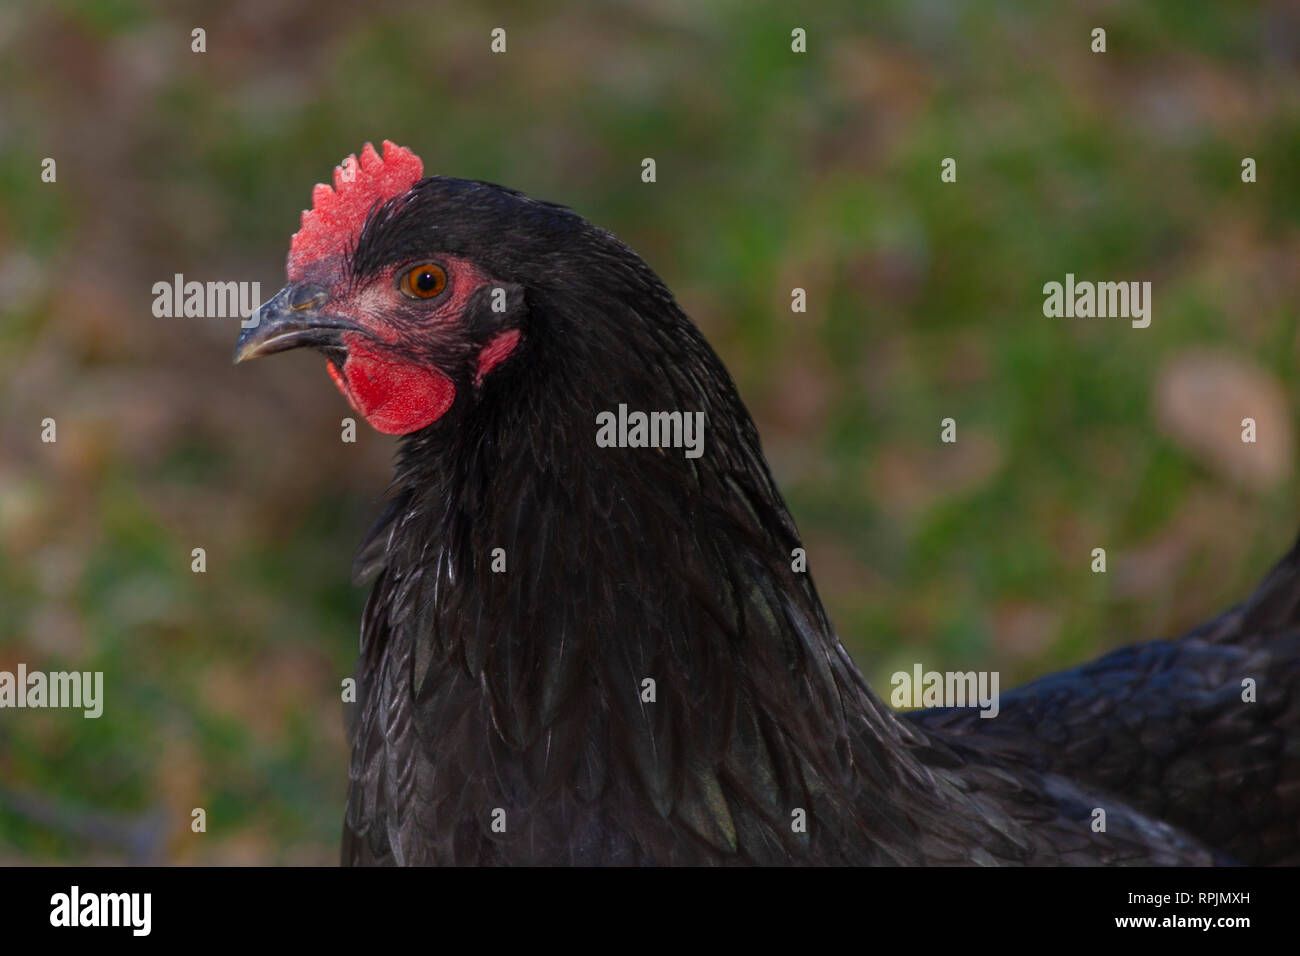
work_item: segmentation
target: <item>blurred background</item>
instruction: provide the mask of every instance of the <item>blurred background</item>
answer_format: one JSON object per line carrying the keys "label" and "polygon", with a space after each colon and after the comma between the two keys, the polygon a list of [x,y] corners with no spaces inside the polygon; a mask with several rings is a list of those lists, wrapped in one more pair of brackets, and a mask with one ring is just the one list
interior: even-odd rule
{"label": "blurred background", "polygon": [[[346,405],[312,354],[232,368],[237,319],[154,318],[155,281],[258,281],[267,298],[281,285],[287,244],[314,184],[367,140],[393,139],[418,151],[430,172],[496,181],[569,206],[628,241],[668,283],[734,373],[809,549],[811,568],[843,639],[879,693],[899,667],[1000,669],[1004,688],[1139,639],[1176,635],[1242,598],[1295,537],[1300,188],[1300,9],[1293,2],[1032,4],[822,0],[815,13],[764,0],[517,4],[238,0],[209,4],[58,0],[0,6],[0,668],[103,670],[105,713],[0,710],[0,862],[335,863],[347,779],[339,683],[351,671],[364,592],[349,585],[350,561],[388,480],[395,441],[361,427],[355,445],[338,439]],[[1044,318],[1042,285],[1077,278],[1153,282],[1153,324]],[[938,443],[943,417],[958,420],[957,445]],[[489,31],[507,28],[507,54],[489,53]],[[1258,444],[1239,441],[1244,416],[1258,420]],[[1108,573],[1090,573],[1092,548],[1107,548]],[[808,290],[807,314],[789,311],[794,286]],[[808,53],[790,53],[792,28],[807,30]],[[1092,54],[1090,30],[1106,28],[1108,53]],[[940,183],[942,158],[957,159],[957,183]],[[639,181],[644,156],[656,158],[658,183]],[[207,833],[190,832],[192,808],[207,810]],[[1257,160],[1258,183],[1241,182],[1242,158]],[[43,158],[57,160],[57,183],[40,181]],[[57,443],[40,442],[45,417],[57,420]],[[206,549],[207,573],[191,573],[194,547]],[[206,53],[190,52],[194,27],[206,30]]]}

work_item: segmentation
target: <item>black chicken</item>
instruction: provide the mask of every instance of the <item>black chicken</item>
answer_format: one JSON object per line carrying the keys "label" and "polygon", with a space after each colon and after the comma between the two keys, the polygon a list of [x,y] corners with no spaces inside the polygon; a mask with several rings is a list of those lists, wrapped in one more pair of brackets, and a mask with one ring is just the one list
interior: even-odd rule
{"label": "black chicken", "polygon": [[[348,401],[380,432],[404,435],[389,504],[359,550],[357,577],[375,579],[362,624],[343,859],[347,863],[618,863],[1109,864],[1294,863],[1300,860],[1300,555],[1293,549],[1250,601],[1178,641],[1138,645],[1003,696],[996,720],[962,709],[896,714],[873,694],[835,636],[809,574],[791,570],[800,539],[761,453],[758,434],[724,366],[657,277],[625,244],[568,210],[491,184],[423,175],[415,154],[386,142],[382,159],[370,146],[335,172],[335,190],[319,184],[288,256],[288,282],[240,337],[235,361],[307,345],[319,350]],[[698,458],[672,447],[600,447],[599,416],[619,408],[704,414],[704,446]],[[1258,699],[1244,701],[1243,678],[1254,679]]]}

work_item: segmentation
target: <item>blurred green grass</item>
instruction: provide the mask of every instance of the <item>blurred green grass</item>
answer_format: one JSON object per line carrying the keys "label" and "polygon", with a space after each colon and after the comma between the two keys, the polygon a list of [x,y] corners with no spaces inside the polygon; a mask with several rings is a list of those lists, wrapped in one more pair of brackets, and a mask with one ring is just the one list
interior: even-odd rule
{"label": "blurred green grass", "polygon": [[[347,584],[351,556],[386,482],[393,441],[365,431],[349,446],[336,433],[345,406],[308,355],[248,369],[228,367],[235,322],[154,319],[151,284],[172,277],[257,280],[269,296],[311,185],[367,140],[393,139],[417,149],[431,172],[497,181],[570,206],[629,241],[666,280],[733,370],[809,548],[811,568],[843,639],[877,690],[898,666],[999,668],[1003,688],[1132,640],[1176,634],[1245,595],[1296,528],[1294,461],[1244,484],[1162,427],[1154,410],[1162,372],[1190,347],[1217,349],[1288,390],[1280,427],[1294,434],[1300,191],[1300,17],[1289,3],[1086,5],[1067,11],[1015,3],[821,3],[814,15],[772,2],[549,4],[543,9],[402,3],[150,4],[65,2],[0,11],[0,390],[0,665],[105,670],[105,717],[0,711],[0,785],[56,803],[62,813],[167,811],[163,859],[181,862],[333,862],[347,777],[338,682],[350,672],[363,593]],[[1041,285],[1064,276],[1154,281],[1154,324],[1044,319]],[[0,804],[0,860],[115,860],[120,853]],[[1091,548],[1108,548],[1110,574],[1088,573]],[[939,421],[958,419],[958,445],[938,446]],[[508,28],[508,54],[487,52],[491,27]],[[789,53],[791,27],[808,30],[809,54]],[[1107,28],[1109,53],[1089,53],[1089,30]],[[58,158],[58,184],[39,183],[42,157]],[[1240,183],[1241,157],[1259,161],[1259,183]],[[808,289],[808,314],[790,314],[792,287]],[[641,157],[656,157],[658,183],[640,184]],[[58,444],[38,441],[43,417],[58,419]],[[957,158],[957,183],[939,183],[940,159]],[[207,809],[208,833],[190,833],[190,808]],[[190,573],[190,550],[207,549],[207,574]],[[190,53],[192,27],[207,29],[207,53]]]}

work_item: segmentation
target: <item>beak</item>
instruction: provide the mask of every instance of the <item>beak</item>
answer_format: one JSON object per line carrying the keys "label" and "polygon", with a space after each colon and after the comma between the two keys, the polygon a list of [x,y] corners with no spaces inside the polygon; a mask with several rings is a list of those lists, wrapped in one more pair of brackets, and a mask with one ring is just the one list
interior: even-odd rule
{"label": "beak", "polygon": [[287,285],[271,299],[258,307],[245,323],[235,348],[233,359],[235,364],[251,359],[305,346],[338,349],[344,348],[340,335],[345,331],[363,331],[355,323],[321,311],[329,300],[329,294],[323,287],[308,283]]}

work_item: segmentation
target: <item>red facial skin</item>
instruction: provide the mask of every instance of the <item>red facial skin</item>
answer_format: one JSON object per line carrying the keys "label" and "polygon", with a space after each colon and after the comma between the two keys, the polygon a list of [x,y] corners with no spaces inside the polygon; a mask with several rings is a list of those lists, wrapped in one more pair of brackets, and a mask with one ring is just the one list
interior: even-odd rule
{"label": "red facial skin", "polygon": [[[424,263],[410,262],[375,275],[362,289],[351,289],[346,278],[321,283],[332,288],[328,310],[357,324],[364,332],[345,332],[341,338],[348,354],[340,370],[330,361],[326,370],[354,409],[382,434],[410,434],[436,421],[454,404],[454,382],[441,370],[403,358],[403,351],[384,347],[422,328],[434,329],[463,321],[463,311],[471,295],[481,286],[494,282],[469,260],[441,256],[435,261],[447,271],[447,286],[440,295],[425,301],[407,296],[399,288],[399,278]],[[359,159],[350,155],[334,172],[333,187],[319,183],[313,191],[313,209],[303,212],[301,228],[292,239],[286,271],[291,282],[303,282],[309,275],[338,278],[347,267],[343,257],[350,238],[360,231],[375,204],[401,195],[422,179],[423,163],[412,151],[384,140],[382,156],[367,142]],[[514,351],[521,335],[517,329],[499,333],[480,351],[474,386]]]}
{"label": "red facial skin", "polygon": [[[362,288],[351,293],[339,288],[337,298],[332,298],[329,309],[354,321],[367,332],[346,332],[341,337],[348,354],[340,372],[333,362],[326,363],[330,376],[352,406],[373,427],[383,434],[401,435],[420,430],[439,419],[454,404],[456,389],[451,379],[437,368],[414,363],[402,357],[400,352],[384,348],[384,343],[397,343],[399,334],[390,317],[399,313],[409,321],[431,329],[462,321],[463,311],[471,295],[482,286],[494,283],[470,261],[442,256],[437,261],[447,272],[447,287],[438,297],[426,301],[409,297],[399,289],[401,277],[422,263],[410,263],[382,272]],[[521,335],[517,329],[498,334],[480,351],[475,385],[512,353]]]}
{"label": "red facial skin", "polygon": [[481,384],[486,375],[511,354],[517,345],[520,337],[519,329],[515,329],[500,333],[492,339],[490,343],[480,351],[475,381],[476,386]]}

